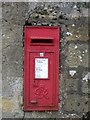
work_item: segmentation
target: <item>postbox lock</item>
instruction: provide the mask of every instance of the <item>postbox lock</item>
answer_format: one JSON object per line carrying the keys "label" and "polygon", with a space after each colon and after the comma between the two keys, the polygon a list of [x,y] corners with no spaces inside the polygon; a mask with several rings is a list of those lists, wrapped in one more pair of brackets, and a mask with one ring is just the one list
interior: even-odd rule
{"label": "postbox lock", "polygon": [[31,100],[31,102],[30,100],[31,104],[37,104],[37,100]]}

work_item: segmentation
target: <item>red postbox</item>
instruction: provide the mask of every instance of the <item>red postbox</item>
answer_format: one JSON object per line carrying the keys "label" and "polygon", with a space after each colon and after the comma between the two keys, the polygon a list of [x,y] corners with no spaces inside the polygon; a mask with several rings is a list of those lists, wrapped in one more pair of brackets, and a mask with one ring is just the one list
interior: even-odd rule
{"label": "red postbox", "polygon": [[59,32],[60,34],[59,27],[50,26],[52,27],[46,26],[25,26],[24,29],[24,110],[28,111],[39,110],[39,111],[46,110],[58,110],[58,98],[59,80],[59,37]]}

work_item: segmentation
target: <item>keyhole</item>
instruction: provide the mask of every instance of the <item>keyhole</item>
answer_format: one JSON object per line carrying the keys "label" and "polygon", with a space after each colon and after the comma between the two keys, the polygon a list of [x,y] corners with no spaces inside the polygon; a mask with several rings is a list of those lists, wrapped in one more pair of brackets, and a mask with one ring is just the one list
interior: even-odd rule
{"label": "keyhole", "polygon": [[35,79],[33,84],[35,85],[33,86],[37,86],[37,83]]}

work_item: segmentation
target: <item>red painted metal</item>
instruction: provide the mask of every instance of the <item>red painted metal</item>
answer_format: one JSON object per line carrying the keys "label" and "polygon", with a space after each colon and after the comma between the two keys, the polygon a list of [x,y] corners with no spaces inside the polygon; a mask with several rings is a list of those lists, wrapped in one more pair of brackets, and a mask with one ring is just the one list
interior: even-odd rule
{"label": "red painted metal", "polygon": [[25,26],[24,29],[24,110],[27,111],[40,110],[38,111],[47,110],[58,110],[58,98],[59,80],[59,34],[60,32],[59,27],[39,26]]}

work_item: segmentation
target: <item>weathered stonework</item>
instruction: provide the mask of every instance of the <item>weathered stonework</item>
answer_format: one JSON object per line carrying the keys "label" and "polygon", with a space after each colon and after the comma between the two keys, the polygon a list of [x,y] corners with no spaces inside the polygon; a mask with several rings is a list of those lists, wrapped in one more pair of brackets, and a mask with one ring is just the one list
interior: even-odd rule
{"label": "weathered stonework", "polygon": [[[89,39],[88,32],[88,11],[87,13],[88,8],[84,6],[80,6],[80,4],[72,2],[70,3],[52,3],[31,3],[27,2],[23,3],[21,2],[17,3],[11,2],[5,2],[7,3],[2,3],[2,91],[2,97],[3,118],[24,118],[38,118],[81,118],[83,114],[84,114],[89,111],[88,106],[89,101],[88,96],[89,93],[90,95],[90,91],[88,89],[88,81],[90,73],[88,70],[89,66],[89,47],[88,43]],[[23,106],[23,61],[24,63],[23,56],[24,56],[23,51],[24,51],[23,44],[24,40],[23,39],[23,26],[26,25],[30,25],[57,26],[57,25],[61,27],[61,31],[60,33],[61,37],[60,44],[60,66],[59,95],[60,102],[59,103],[59,110],[56,112],[49,111],[41,112],[36,111],[32,112],[25,112],[25,116],[24,117]]]}
{"label": "weathered stonework", "polygon": [[88,47],[88,43],[82,42],[84,43],[80,42],[79,44],[79,41],[74,42],[76,43],[70,43],[68,46],[67,60],[67,62],[70,68],[71,67],[78,67],[79,66],[88,67],[89,64],[88,61],[89,63],[88,58],[88,51],[89,53],[88,49],[89,51]]}
{"label": "weathered stonework", "polygon": [[68,27],[68,33],[67,31],[68,36],[66,38],[68,41],[73,40],[73,41],[78,40],[85,41],[89,40],[88,31],[88,22],[86,25],[84,22],[83,26],[81,23],[81,25],[77,25],[73,24],[69,26]]}

